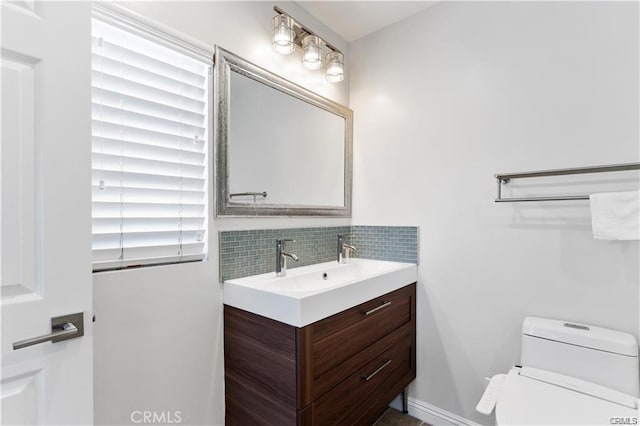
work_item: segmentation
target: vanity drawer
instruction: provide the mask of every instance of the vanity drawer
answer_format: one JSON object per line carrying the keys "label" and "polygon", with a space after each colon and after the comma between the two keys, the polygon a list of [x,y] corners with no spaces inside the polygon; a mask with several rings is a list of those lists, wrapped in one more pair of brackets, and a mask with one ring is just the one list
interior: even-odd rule
{"label": "vanity drawer", "polygon": [[384,404],[374,404],[377,399],[390,400],[406,386],[415,376],[415,360],[413,356],[413,348],[414,340],[412,335],[408,335],[365,365],[317,401],[312,406],[313,426],[328,425],[337,425],[370,424],[379,415],[380,405],[384,408]]}
{"label": "vanity drawer", "polygon": [[406,324],[411,324],[415,316],[414,312],[415,284],[411,284],[395,291],[384,295],[311,325],[312,353],[312,374],[314,379],[334,368],[400,327]]}

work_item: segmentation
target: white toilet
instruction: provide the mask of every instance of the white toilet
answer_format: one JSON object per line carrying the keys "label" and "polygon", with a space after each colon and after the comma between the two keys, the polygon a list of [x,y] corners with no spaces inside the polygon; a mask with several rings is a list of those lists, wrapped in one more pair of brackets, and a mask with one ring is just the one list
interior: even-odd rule
{"label": "white toilet", "polygon": [[634,336],[619,331],[549,319],[527,317],[523,323],[521,365],[513,367],[507,374],[500,374],[493,377],[476,409],[483,414],[491,414],[495,405],[496,425],[583,425],[600,424],[639,425],[640,390],[638,345]]}

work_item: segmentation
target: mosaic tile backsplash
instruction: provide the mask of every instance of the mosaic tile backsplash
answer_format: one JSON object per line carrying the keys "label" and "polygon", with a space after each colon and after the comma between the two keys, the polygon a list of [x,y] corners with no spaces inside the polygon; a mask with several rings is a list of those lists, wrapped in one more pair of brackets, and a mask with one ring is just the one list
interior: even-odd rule
{"label": "mosaic tile backsplash", "polygon": [[287,243],[287,250],[297,255],[300,260],[296,263],[288,259],[287,264],[289,269],[302,266],[336,260],[337,235],[350,235],[349,241],[357,247],[357,251],[353,257],[416,263],[418,258],[418,227],[372,226],[342,226],[338,227],[327,227],[230,231],[220,231],[220,281],[275,271],[275,240],[281,238],[295,239],[296,243]]}
{"label": "mosaic tile backsplash", "polygon": [[352,226],[351,235],[351,243],[356,246],[357,251],[354,257],[412,263],[418,263],[418,228],[406,226]]}

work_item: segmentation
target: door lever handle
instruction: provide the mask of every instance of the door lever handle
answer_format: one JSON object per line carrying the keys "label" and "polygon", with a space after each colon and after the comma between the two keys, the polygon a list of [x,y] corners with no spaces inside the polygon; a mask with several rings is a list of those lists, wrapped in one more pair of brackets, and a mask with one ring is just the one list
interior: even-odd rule
{"label": "door lever handle", "polygon": [[83,313],[79,313],[75,314],[58,317],[51,318],[51,325],[52,333],[18,341],[13,343],[13,349],[15,350],[24,348],[38,344],[50,341],[53,343],[74,338],[84,336],[83,321]]}
{"label": "door lever handle", "polygon": [[32,338],[19,341],[13,343],[13,349],[15,350],[31,346],[53,340],[60,337],[69,336],[77,334],[78,330],[76,326],[72,323],[69,322],[62,325],[62,330],[54,332],[44,335]]}

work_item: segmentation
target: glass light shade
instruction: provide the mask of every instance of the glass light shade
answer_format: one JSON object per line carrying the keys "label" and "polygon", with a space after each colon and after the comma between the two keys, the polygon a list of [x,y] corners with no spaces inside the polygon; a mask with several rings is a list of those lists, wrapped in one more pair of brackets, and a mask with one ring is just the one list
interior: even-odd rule
{"label": "glass light shade", "polygon": [[304,38],[302,42],[303,52],[303,66],[308,69],[313,70],[319,69],[322,65],[322,60],[321,39],[317,36],[313,35],[309,35]]}
{"label": "glass light shade", "polygon": [[291,17],[284,15],[277,15],[272,19],[273,27],[273,40],[272,45],[277,52],[281,54],[290,54],[295,48],[294,40],[295,38],[295,32],[293,28],[293,21]]}
{"label": "glass light shade", "polygon": [[335,51],[327,54],[326,59],[327,63],[326,74],[326,79],[331,82],[341,82],[344,78],[344,55],[339,52]]}

